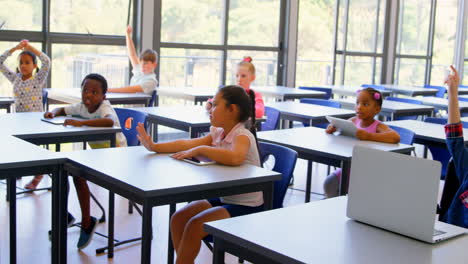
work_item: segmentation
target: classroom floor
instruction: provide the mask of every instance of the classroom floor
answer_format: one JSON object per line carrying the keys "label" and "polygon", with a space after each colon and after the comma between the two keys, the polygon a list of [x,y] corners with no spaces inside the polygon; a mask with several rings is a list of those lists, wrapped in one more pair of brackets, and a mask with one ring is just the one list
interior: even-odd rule
{"label": "classroom floor", "polygon": [[[50,250],[51,244],[48,239],[47,231],[50,230],[51,202],[51,192],[42,191],[31,194],[17,196],[17,219],[18,232],[17,236],[18,258],[18,263],[50,263]],[[107,239],[95,235],[88,247],[81,251],[77,250],[76,245],[79,235],[79,228],[73,227],[68,230],[68,263],[136,263],[140,261],[140,252],[141,246],[140,242],[131,243],[115,249],[114,259],[108,259],[106,254],[96,255],[95,249],[107,245]],[[166,262],[167,254],[168,220],[168,206],[153,207],[153,227],[154,237],[152,243],[152,262],[157,263]],[[125,239],[138,237],[141,232],[141,217],[135,212],[131,215],[127,214],[128,203],[126,199],[116,195],[115,208],[116,215],[115,220],[115,233],[116,239]],[[304,203],[307,161],[299,159],[294,173],[295,177],[294,183],[288,191],[285,198],[285,206],[291,206]],[[0,183],[0,226],[4,227],[0,233],[0,263],[8,263],[9,258],[8,221],[8,204],[4,199],[6,192],[6,185]],[[314,163],[313,170],[312,189],[313,193],[323,193],[322,185],[327,173],[327,167]],[[79,222],[80,212],[79,205],[72,185],[69,200],[69,210]],[[91,191],[105,207],[107,212],[107,191],[90,183]],[[202,244],[202,250],[195,263],[211,263],[212,253]],[[107,234],[107,224],[103,223],[98,225],[96,231]],[[97,206],[91,202],[92,216],[100,216],[100,212]],[[17,181],[17,186],[22,186],[29,181],[32,177],[25,177]],[[237,258],[227,254],[225,263],[237,263]],[[51,180],[47,176],[39,187],[51,185]],[[311,195],[312,200],[321,200],[323,196],[316,194]],[[418,146],[417,155],[421,158],[422,148]],[[183,133],[175,137],[185,137]],[[441,181],[441,189],[444,182]],[[174,135],[167,138],[174,138]],[[179,203],[179,207],[184,205]]]}

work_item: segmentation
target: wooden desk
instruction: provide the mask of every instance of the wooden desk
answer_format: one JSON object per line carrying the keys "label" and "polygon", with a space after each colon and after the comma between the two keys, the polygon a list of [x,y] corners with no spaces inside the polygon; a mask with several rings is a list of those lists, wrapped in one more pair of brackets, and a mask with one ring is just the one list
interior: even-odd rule
{"label": "wooden desk", "polygon": [[200,106],[210,98],[213,98],[217,91],[217,89],[200,88],[186,87],[158,87],[157,90],[159,96],[163,96],[172,97],[185,100],[193,101],[196,106],[199,102]]}
{"label": "wooden desk", "polygon": [[[67,156],[70,160],[65,166],[65,170],[75,175],[79,175],[92,182],[104,188],[109,190],[109,221],[108,258],[113,257],[114,225],[114,192],[143,206],[142,243],[142,254],[141,263],[150,263],[151,257],[151,237],[152,207],[162,205],[170,204],[170,217],[175,211],[175,204],[177,203],[256,191],[263,191],[266,208],[272,208],[274,181],[282,178],[280,174],[258,167],[250,165],[234,166],[211,165],[207,166],[198,166],[182,161],[176,160],[165,154],[157,154],[148,152],[144,147],[130,147],[126,148],[99,149],[73,152],[68,152]],[[173,247],[169,238],[168,255],[169,263],[173,263]],[[62,233],[59,238],[66,240],[66,233]]]}
{"label": "wooden desk", "polygon": [[10,97],[0,97],[0,109],[6,109],[7,113],[10,113],[11,111],[11,106],[14,102],[14,99]]}
{"label": "wooden desk", "polygon": [[326,94],[325,92],[316,91],[293,88],[282,86],[260,86],[256,87],[252,87],[253,90],[259,92],[266,97],[274,97],[276,100],[281,101],[292,100],[306,98],[317,98],[321,99],[325,98]]}
{"label": "wooden desk", "polygon": [[[10,263],[17,263],[17,258],[16,251],[17,247],[16,232],[16,178],[22,176],[44,174],[52,174],[52,208],[58,208],[60,204],[59,188],[62,184],[61,167],[65,160],[59,153],[50,152],[43,148],[33,145],[22,140],[5,134],[1,134],[2,140],[0,146],[4,150],[0,152],[0,179],[7,179],[7,198],[9,201],[9,249]],[[51,253],[52,259],[51,263],[61,263],[59,258],[66,254],[66,248],[60,243],[57,230],[60,219],[68,219],[65,215],[60,218],[56,211],[52,211],[52,229],[54,234],[52,237],[52,249]],[[64,221],[65,226],[67,221]],[[7,229],[4,226],[3,230]]]}
{"label": "wooden desk", "polygon": [[414,97],[415,96],[435,96],[438,91],[437,89],[409,86],[399,85],[385,84],[380,85],[382,86],[386,89],[391,91],[396,94],[400,94]]}
{"label": "wooden desk", "polygon": [[[434,107],[426,105],[422,105],[412,104],[395,101],[388,100],[384,100],[382,104],[380,115],[393,120],[398,117],[419,115],[424,116],[433,116]],[[339,102],[342,106],[342,108],[351,109],[355,109],[355,100],[343,99],[334,99],[333,101]]]}
{"label": "wooden desk", "polygon": [[[79,88],[57,89],[44,88],[48,93],[48,98],[47,102],[46,109],[49,109],[49,105],[54,104],[73,104],[82,102],[81,95],[81,91]],[[106,93],[106,98],[111,104],[124,105],[131,105],[135,104],[148,105],[151,99],[151,95],[146,94],[142,93],[112,93],[108,92],[110,93]]]}
{"label": "wooden desk", "polygon": [[[443,110],[447,110],[448,108],[448,99],[444,98],[432,97],[421,97],[416,99],[420,101],[425,105],[427,105],[435,107],[437,109]],[[465,113],[463,112],[468,112],[468,102],[464,101],[459,101],[459,104],[460,112]]]}
{"label": "wooden desk", "polygon": [[[295,102],[278,102],[274,103],[266,104],[270,107],[272,107],[280,111],[280,119],[285,120],[292,121],[305,122],[310,124],[311,126],[316,123],[328,122],[325,117],[330,116],[342,118],[346,119],[351,117],[355,115],[355,112],[353,111],[343,109],[311,104]],[[282,125],[282,129],[286,126]],[[283,122],[279,123],[282,124]]]}
{"label": "wooden desk", "polygon": [[256,263],[313,263],[358,264],[370,263],[389,264],[399,263],[404,264],[431,264],[464,263],[468,258],[468,234],[436,244],[430,244],[354,221],[346,217],[346,197],[334,198],[291,207],[212,222],[205,224],[205,230],[214,237],[214,247],[213,264],[224,263],[224,253],[228,252],[249,261]]}
{"label": "wooden desk", "polygon": [[310,202],[310,195],[312,175],[312,162],[317,162],[333,166],[342,168],[342,175],[340,185],[340,195],[345,195],[347,191],[352,154],[354,146],[364,146],[385,151],[389,151],[408,154],[415,148],[413,146],[402,144],[391,144],[368,141],[362,141],[352,137],[331,135],[326,133],[324,129],[313,127],[306,127],[304,128],[297,128],[259,132],[257,136],[260,141],[268,142],[285,146],[297,151],[299,158],[308,160],[306,191],[306,202]]}

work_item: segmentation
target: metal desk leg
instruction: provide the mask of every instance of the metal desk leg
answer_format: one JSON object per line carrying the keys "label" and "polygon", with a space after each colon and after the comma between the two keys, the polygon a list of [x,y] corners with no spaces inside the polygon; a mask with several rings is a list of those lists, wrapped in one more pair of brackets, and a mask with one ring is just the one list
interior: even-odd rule
{"label": "metal desk leg", "polygon": [[347,193],[349,179],[350,171],[351,161],[342,161],[342,174],[340,184],[339,195],[346,195]]}
{"label": "metal desk leg", "polygon": [[7,180],[7,188],[9,188],[9,207],[10,235],[10,246],[10,262],[11,264],[15,264],[17,262],[16,259],[16,246],[17,248],[16,241],[16,178],[14,177],[8,177]]}
{"label": "metal desk leg", "polygon": [[222,246],[222,242],[220,239],[214,238],[213,243],[214,241],[213,252],[213,264],[224,264],[225,254],[225,252]]}
{"label": "metal desk leg", "polygon": [[264,210],[269,210],[273,209],[273,203],[274,197],[273,199],[274,191],[274,182],[269,182],[265,184],[265,187],[263,191],[264,206]]}
{"label": "metal desk leg", "polygon": [[168,264],[173,264],[174,262],[174,249],[172,241],[170,226],[170,222],[173,214],[175,213],[176,209],[176,204],[170,204],[169,219],[169,228],[168,247]]}
{"label": "metal desk leg", "polygon": [[53,181],[58,185],[56,188],[58,191],[57,197],[59,197],[58,199],[59,209],[57,219],[59,226],[58,235],[59,249],[58,247],[60,259],[59,262],[60,264],[64,263],[66,264],[67,260],[67,222],[68,202],[67,181],[68,173],[64,170],[62,166],[60,166],[58,171],[58,175],[53,175],[54,177]]}
{"label": "metal desk leg", "polygon": [[305,203],[310,202],[311,193],[311,189],[312,173],[312,161],[310,160],[308,160],[307,167],[307,175],[306,186]]}
{"label": "metal desk leg", "polygon": [[151,259],[151,248],[152,226],[152,208],[148,202],[149,201],[144,201],[143,204],[143,214],[142,233],[142,237],[141,258],[141,263],[150,263]]}
{"label": "metal desk leg", "polygon": [[108,215],[109,215],[108,235],[108,258],[113,258],[114,252],[114,217],[115,217],[114,213],[114,209],[115,195],[113,192],[109,192],[109,211]]}

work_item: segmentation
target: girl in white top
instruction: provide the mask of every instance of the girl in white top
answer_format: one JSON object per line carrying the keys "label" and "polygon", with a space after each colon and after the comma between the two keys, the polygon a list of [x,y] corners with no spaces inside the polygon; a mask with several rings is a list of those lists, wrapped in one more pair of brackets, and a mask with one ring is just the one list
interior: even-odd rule
{"label": "girl in white top", "polygon": [[[22,40],[18,45],[4,52],[0,57],[0,71],[13,85],[13,91],[15,102],[15,112],[43,112],[42,90],[50,70],[50,60],[48,56],[30,45],[28,40]],[[3,62],[17,50],[22,50],[18,57],[18,66],[15,72],[9,69]],[[36,189],[43,177],[43,175],[36,175],[30,182],[25,185],[25,189]],[[38,68],[37,61],[38,56],[42,64],[40,69]],[[34,69],[36,72],[34,75]]]}
{"label": "girl in white top", "polygon": [[[148,150],[163,153],[177,152],[171,156],[177,159],[191,158],[197,156],[203,156],[225,165],[238,166],[245,163],[260,166],[260,161],[255,134],[255,96],[252,90],[248,93],[241,86],[227,86],[219,90],[214,99],[212,108],[209,112],[212,126],[209,134],[201,138],[186,140],[180,140],[164,143],[154,143],[145,130],[143,124],[139,124],[137,128],[139,133],[138,137],[141,142]],[[191,202],[173,215],[170,226],[171,230],[172,241],[177,254],[177,263],[193,263],[200,250],[201,240],[208,234],[203,229],[203,223],[233,217],[243,214],[257,212],[263,210],[263,196],[262,191],[214,199]],[[252,132],[245,128],[245,122],[252,122]]]}

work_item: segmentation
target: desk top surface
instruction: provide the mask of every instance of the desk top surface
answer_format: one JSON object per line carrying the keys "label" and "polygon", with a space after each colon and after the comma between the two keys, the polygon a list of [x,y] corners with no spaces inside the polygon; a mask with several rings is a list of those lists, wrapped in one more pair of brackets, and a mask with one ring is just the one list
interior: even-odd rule
{"label": "desk top surface", "polygon": [[287,113],[305,117],[316,118],[322,118],[326,116],[349,117],[354,116],[355,112],[350,110],[311,104],[295,102],[291,102],[282,102],[268,103],[267,106],[274,108],[278,110],[283,113]]}
{"label": "desk top surface", "polygon": [[[441,142],[445,142],[446,137],[445,134],[444,125],[426,122],[421,121],[417,120],[400,120],[396,121],[392,121],[386,122],[384,124],[397,126],[401,127],[406,128],[412,131],[416,134],[416,137],[421,137],[432,140]],[[468,136],[468,129],[463,129],[464,134]],[[468,142],[468,138],[466,138],[465,142]]]}
{"label": "desk top surface", "polygon": [[306,263],[322,263],[325,259],[327,263],[342,263],[351,264],[374,263],[388,264],[392,263],[423,263],[427,264],[444,263],[462,263],[468,259],[468,234],[433,245],[416,240],[354,221],[346,217],[346,196],[269,211],[212,222],[205,224],[205,228],[209,233],[235,243],[245,246],[254,251],[278,260],[279,262],[294,261]]}
{"label": "desk top surface", "polygon": [[304,95],[311,95],[319,97],[323,97],[326,93],[324,92],[309,90],[294,88],[282,86],[259,86],[257,87],[252,87],[253,90],[261,93],[268,94],[280,95],[284,96],[289,95],[299,95],[297,96]]}
{"label": "desk top surface", "polygon": [[257,136],[260,141],[265,141],[287,146],[299,152],[318,155],[335,159],[343,160],[347,160],[351,159],[354,146],[363,146],[380,150],[405,153],[409,153],[414,147],[409,145],[401,144],[392,144],[369,141],[362,141],[357,139],[357,138],[345,136],[338,136],[331,134],[327,134],[324,129],[313,127],[306,127],[302,128],[297,128],[258,132]]}
{"label": "desk top surface", "polygon": [[112,183],[119,183],[126,187],[137,191],[150,192],[154,192],[160,195],[171,193],[182,193],[186,191],[200,191],[207,189],[219,188],[242,184],[249,184],[275,180],[280,178],[279,174],[260,167],[245,164],[240,166],[225,166],[216,164],[203,166],[199,166],[186,162],[174,159],[167,154],[158,154],[150,152],[143,147],[129,147],[125,148],[97,149],[69,152],[65,153],[67,157],[77,163],[102,176],[109,176],[102,179]]}
{"label": "desk top surface", "polygon": [[[388,100],[384,100],[382,104],[382,111],[393,112],[415,111],[429,111],[434,110],[434,106],[422,105],[414,104]],[[355,100],[343,99],[333,99],[333,101],[336,101],[348,108],[353,107],[354,107],[355,103]]]}

